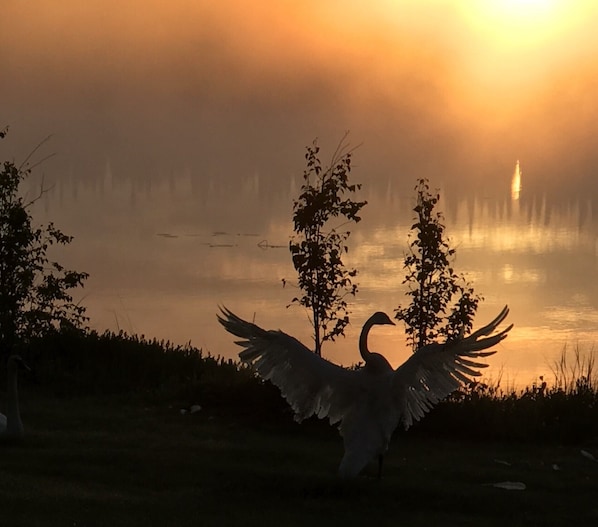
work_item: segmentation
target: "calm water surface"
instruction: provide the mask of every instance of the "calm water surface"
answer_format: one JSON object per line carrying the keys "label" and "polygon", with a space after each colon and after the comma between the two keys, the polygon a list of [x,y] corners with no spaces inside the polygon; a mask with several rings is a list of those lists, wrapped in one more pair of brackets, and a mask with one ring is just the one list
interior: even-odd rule
{"label": "calm water surface", "polygon": [[[73,178],[58,179],[34,211],[41,221],[52,221],[76,239],[59,257],[75,268],[91,274],[82,296],[94,329],[122,330],[183,344],[189,342],[216,356],[235,357],[238,351],[231,338],[216,322],[217,305],[224,305],[267,328],[280,328],[310,345],[310,327],[306,312],[297,306],[286,307],[297,292],[293,287],[295,276],[288,249],[292,198],[297,195],[300,178],[289,178],[276,189],[261,188],[259,176],[247,177],[241,186],[233,187],[216,179],[198,184],[187,173],[159,182],[115,179],[108,164],[103,176],[83,186]],[[509,174],[493,193],[468,193],[441,187],[440,209],[444,212],[447,232],[457,250],[456,270],[464,272],[484,299],[478,312],[476,327],[489,322],[506,303],[512,308],[509,320],[516,325],[507,339],[500,344],[486,375],[509,385],[529,384],[542,375],[551,378],[551,368],[565,346],[591,353],[598,336],[597,240],[598,228],[593,196],[580,196],[558,203],[541,195],[511,194],[511,178]],[[363,221],[352,229],[348,264],[358,268],[360,291],[351,304],[352,322],[345,339],[325,345],[324,356],[349,366],[359,360],[356,342],[361,325],[374,310],[392,311],[405,300],[402,267],[412,215],[414,191],[397,191],[391,181],[385,188],[366,190],[361,194],[370,202],[363,212]],[[385,354],[395,367],[411,354],[400,326],[374,328],[370,348]]]}

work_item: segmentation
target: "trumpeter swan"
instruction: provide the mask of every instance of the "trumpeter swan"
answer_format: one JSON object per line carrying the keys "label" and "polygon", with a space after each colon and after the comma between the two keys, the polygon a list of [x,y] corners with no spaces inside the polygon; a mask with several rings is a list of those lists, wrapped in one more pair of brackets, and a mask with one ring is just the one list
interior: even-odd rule
{"label": "trumpeter swan", "polygon": [[359,340],[359,349],[365,365],[357,370],[350,370],[334,364],[318,356],[296,339],[279,330],[265,330],[240,318],[224,307],[218,319],[228,332],[242,339],[235,342],[245,349],[239,353],[240,360],[252,365],[260,376],[276,385],[295,413],[295,420],[299,422],[313,415],[322,418],[328,417],[331,424],[339,423],[338,427],[344,442],[344,454],[338,472],[343,477],[355,477],[373,459],[378,458],[381,471],[382,456],[387,452],[392,432],[401,424],[407,429],[440,401],[461,386],[480,374],[479,369],[488,365],[474,360],[492,355],[495,351],[482,351],[497,344],[506,337],[512,326],[492,335],[509,311],[507,305],[492,322],[468,336],[443,343],[432,343],[421,348],[395,370],[381,354],[369,352],[367,341],[369,331],[376,324],[394,324],[385,313],[377,312],[365,322]]}
{"label": "trumpeter swan", "polygon": [[18,396],[17,381],[18,371],[21,366],[28,369],[19,355],[12,355],[8,358],[7,365],[7,402],[6,415],[0,413],[0,435],[13,438],[19,438],[23,436],[23,426],[20,415]]}

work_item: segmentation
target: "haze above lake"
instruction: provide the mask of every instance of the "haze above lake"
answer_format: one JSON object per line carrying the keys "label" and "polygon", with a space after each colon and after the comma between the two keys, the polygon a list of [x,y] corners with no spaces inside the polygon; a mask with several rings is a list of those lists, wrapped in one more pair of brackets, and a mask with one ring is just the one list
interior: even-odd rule
{"label": "haze above lake", "polygon": [[[305,147],[318,137],[326,161],[347,129],[355,150],[352,180],[363,183],[362,195],[369,203],[351,237],[348,264],[358,267],[360,292],[352,305],[352,323],[347,339],[325,346],[326,357],[348,364],[358,361],[356,334],[372,310],[391,312],[404,298],[402,262],[411,221],[415,182],[423,176],[439,191],[448,234],[457,249],[456,266],[485,298],[475,323],[482,326],[508,304],[515,327],[492,360],[493,376],[503,367],[507,378],[521,383],[550,373],[550,365],[565,345],[592,350],[598,325],[596,279],[597,117],[596,3],[583,1],[531,3],[472,1],[378,1],[365,8],[361,2],[226,1],[120,2],[117,8],[100,1],[41,0],[33,4],[10,0],[3,2],[0,32],[11,37],[0,50],[0,128],[10,124],[9,135],[0,142],[0,159],[22,161],[45,136],[52,135],[33,159],[56,154],[36,168],[29,192],[35,192],[42,178],[49,191],[34,211],[40,221],[53,221],[76,241],[57,257],[92,275],[81,295],[95,329],[117,329],[193,344],[219,356],[234,357],[237,349],[214,319],[219,303],[267,327],[280,328],[309,343],[310,328],[304,310],[286,307],[296,292],[280,282],[295,279],[288,250],[292,202],[301,184]],[[409,354],[401,327],[377,329],[372,335],[372,348],[387,354],[395,367]],[[521,192],[515,199],[511,190],[516,161],[521,160]]]}

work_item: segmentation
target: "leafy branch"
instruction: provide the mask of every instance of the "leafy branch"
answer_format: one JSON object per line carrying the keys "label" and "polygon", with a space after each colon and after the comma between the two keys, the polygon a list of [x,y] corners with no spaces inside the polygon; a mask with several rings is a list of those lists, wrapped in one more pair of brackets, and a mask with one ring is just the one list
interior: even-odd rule
{"label": "leafy branch", "polygon": [[[334,152],[330,165],[323,167],[318,156],[320,150],[316,140],[307,148],[304,180],[299,198],[293,202],[293,222],[295,234],[289,244],[293,264],[298,274],[298,286],[303,292],[302,296],[293,298],[290,305],[294,303],[304,306],[310,311],[314,333],[315,353],[321,355],[322,343],[344,334],[344,330],[350,321],[346,297],[357,293],[358,289],[353,280],[357,274],[357,269],[346,269],[342,259],[348,251],[347,242],[351,232],[343,228],[349,223],[356,223],[361,220],[359,213],[367,201],[354,201],[351,196],[361,188],[361,184],[349,184],[353,149],[348,148],[344,136]],[[334,228],[329,225],[334,217],[346,219]]]}
{"label": "leafy branch", "polygon": [[453,264],[457,252],[444,237],[444,218],[441,212],[434,211],[440,198],[439,192],[431,193],[427,179],[420,179],[415,188],[417,195],[416,207],[412,210],[416,213],[415,222],[411,227],[409,251],[405,258],[404,265],[406,275],[402,283],[408,286],[407,296],[411,298],[411,303],[405,307],[399,306],[395,311],[395,318],[405,323],[407,337],[414,351],[441,337],[445,340],[451,340],[472,330],[473,321],[479,302],[484,299],[475,293],[472,286],[463,275],[455,272]]}

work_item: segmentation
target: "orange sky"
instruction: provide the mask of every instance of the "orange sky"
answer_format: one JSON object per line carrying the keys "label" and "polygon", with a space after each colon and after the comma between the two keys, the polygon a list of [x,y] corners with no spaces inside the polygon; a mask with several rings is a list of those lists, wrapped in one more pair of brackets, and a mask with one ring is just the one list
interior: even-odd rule
{"label": "orange sky", "polygon": [[595,38],[598,7],[594,2],[578,0],[394,0],[380,0],[368,3],[353,1],[278,0],[213,2],[192,0],[119,2],[117,7],[100,0],[39,0],[34,3],[5,0],[0,30],[9,37],[1,49],[3,120],[13,127],[12,140],[23,148],[53,132],[57,148],[78,172],[84,170],[84,163],[115,159],[126,171],[169,168],[176,161],[175,171],[185,166],[226,174],[245,169],[292,171],[304,148],[316,135],[333,144],[348,129],[354,141],[365,144],[359,152],[371,178],[385,179],[398,172],[407,174],[410,182],[418,176],[462,177],[474,182],[510,168],[519,157],[527,175],[538,183],[560,179],[565,170],[574,181],[592,181],[598,158],[594,151],[598,46]]}

